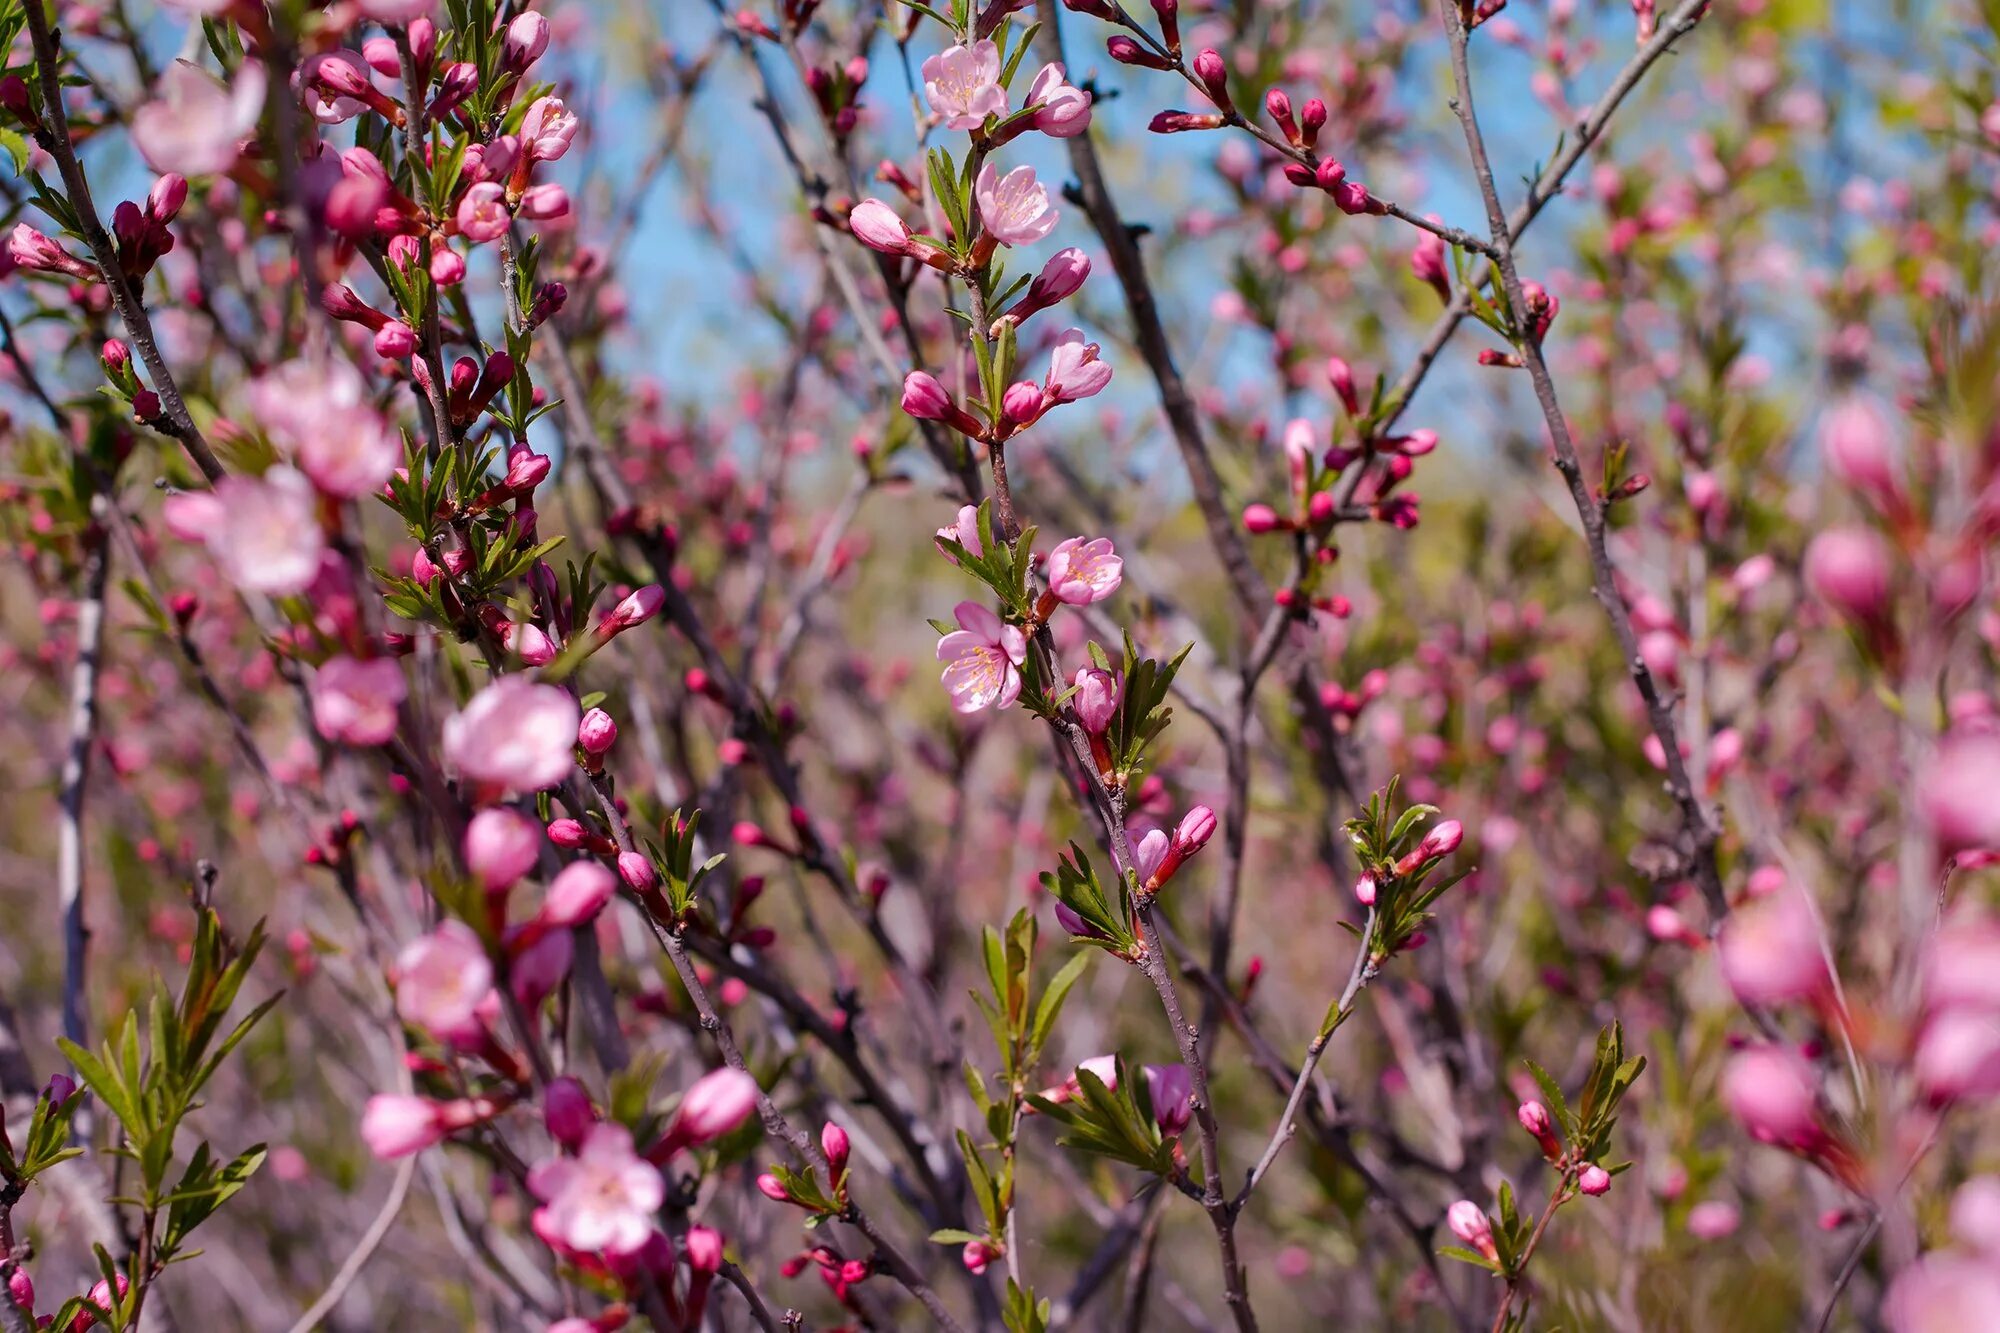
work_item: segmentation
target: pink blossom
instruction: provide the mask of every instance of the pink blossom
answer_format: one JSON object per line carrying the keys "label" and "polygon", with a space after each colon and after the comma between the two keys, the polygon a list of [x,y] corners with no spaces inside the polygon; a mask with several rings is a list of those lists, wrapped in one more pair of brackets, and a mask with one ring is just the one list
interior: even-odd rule
{"label": "pink blossom", "polygon": [[1498,1257],[1490,1222],[1483,1210],[1474,1201],[1462,1199],[1451,1204],[1446,1215],[1447,1228],[1462,1242],[1490,1259]]}
{"label": "pink blossom", "polygon": [[256,477],[233,474],[222,479],[211,493],[186,492],[170,498],[162,509],[168,526],[177,535],[203,541],[227,578],[243,590],[283,597],[303,592],[317,577],[325,545],[312,483],[291,467],[277,466]]}
{"label": "pink blossom", "polygon": [[443,750],[447,765],[468,781],[509,791],[533,791],[555,786],[570,772],[580,711],[576,700],[559,687],[536,683],[521,675],[508,675],[485,687],[443,725]]}
{"label": "pink blossom", "polygon": [[258,60],[245,60],[229,86],[188,61],[176,61],[162,74],[154,96],[133,113],[130,131],[134,147],[153,170],[195,177],[228,172],[238,161],[243,140],[255,133],[264,106],[266,87],[265,68]]}
{"label": "pink blossom", "polygon": [[293,86],[307,111],[319,122],[327,124],[341,123],[360,115],[368,106],[366,98],[375,95],[368,67],[358,54],[342,46],[308,57],[294,77]]}
{"label": "pink blossom", "polygon": [[1910,1066],[1919,1086],[1932,1102],[1940,1105],[1961,1100],[1984,1100],[2000,1094],[2000,1013],[1965,1009],[1949,1009],[1932,1016],[1923,1026]]}
{"label": "pink blossom", "polygon": [[286,363],[253,381],[246,392],[252,411],[275,445],[292,459],[322,492],[341,498],[360,498],[377,492],[404,459],[403,440],[375,412],[366,381],[350,362],[334,359],[314,360],[300,359]]}
{"label": "pink blossom", "polygon": [[1883,1308],[1891,1333],[1963,1333],[1991,1327],[1993,1312],[2000,1309],[2000,1267],[1987,1258],[1940,1251],[1929,1253],[1901,1271],[1888,1289]]}
{"label": "pink blossom", "polygon": [[1169,835],[1162,830],[1154,829],[1142,836],[1132,848],[1133,868],[1142,884],[1151,881],[1165,862],[1171,846]]}
{"label": "pink blossom", "polygon": [[1070,702],[1085,730],[1093,735],[1101,735],[1109,726],[1117,711],[1121,690],[1119,678],[1111,672],[1093,667],[1078,669],[1073,679],[1075,690]]}
{"label": "pink blossom", "polygon": [[1889,506],[1901,497],[1903,489],[1898,448],[1891,423],[1875,399],[1855,393],[1839,399],[1825,411],[1820,423],[1819,443],[1826,466],[1840,480],[1879,505]]}
{"label": "pink blossom", "polygon": [[1690,1235],[1703,1240],[1721,1239],[1733,1234],[1740,1224],[1740,1212],[1735,1206],[1726,1202],[1710,1200],[1700,1203],[1691,1208],[1686,1220],[1686,1227]]}
{"label": "pink blossom", "polygon": [[566,154],[578,128],[578,118],[561,99],[553,96],[543,96],[530,105],[522,123],[519,138],[526,147],[532,161],[557,161]]}
{"label": "pink blossom", "polygon": [[1122,559],[1116,555],[1110,539],[1073,537],[1059,544],[1050,554],[1047,564],[1047,575],[1051,593],[1061,602],[1072,605],[1087,605],[1106,599],[1116,592],[1122,581]]}
{"label": "pink blossom", "polygon": [[1008,708],[1018,697],[1023,684],[1019,668],[1026,658],[1026,639],[1019,627],[1003,624],[992,610],[969,600],[959,603],[954,610],[959,629],[941,637],[936,650],[937,660],[946,663],[941,677],[956,711],[968,713],[991,707]]}
{"label": "pink blossom", "polygon": [[506,233],[511,220],[505,203],[505,189],[496,182],[484,181],[470,186],[463,194],[455,215],[459,233],[474,244],[486,243],[497,239]]}
{"label": "pink blossom", "polygon": [[508,980],[511,993],[522,1010],[532,1012],[563,983],[574,961],[575,937],[571,931],[556,930],[542,933],[518,949],[509,961]]}
{"label": "pink blossom", "polygon": [[1945,738],[1920,786],[1922,805],[1938,840],[1946,852],[1972,848],[2000,849],[2000,804],[1994,800],[1994,793],[2000,790],[2000,735],[1980,731]]}
{"label": "pink blossom", "polygon": [[1086,342],[1082,330],[1071,328],[1062,334],[1051,349],[1049,373],[1044,386],[1045,392],[1053,402],[1069,402],[1093,396],[1102,390],[1112,378],[1111,366],[1099,360],[1100,346],[1093,342]]}
{"label": "pink blossom", "polygon": [[933,113],[943,118],[948,129],[967,130],[979,128],[989,116],[1007,115],[1007,94],[1000,84],[1001,66],[1000,51],[992,40],[980,40],[968,47],[956,44],[925,60],[921,68],[926,99]]}
{"label": "pink blossom", "polygon": [[534,869],[539,859],[543,835],[539,824],[517,811],[500,806],[478,811],[468,823],[463,842],[463,852],[467,866],[488,893],[504,890]]}
{"label": "pink blossom", "polygon": [[993,239],[1005,246],[1030,244],[1045,238],[1055,226],[1059,214],[1050,204],[1046,188],[1037,181],[1034,169],[1025,165],[1014,168],[1003,179],[989,160],[981,169],[975,184],[975,194],[981,218]]}
{"label": "pink blossom", "polygon": [[1958,1242],[1986,1256],[1989,1260],[2000,1259],[2000,1176],[1983,1174],[1962,1184],[1955,1193],[1950,1207],[1949,1222],[1951,1233]]}
{"label": "pink blossom", "polygon": [[1051,63],[1044,66],[1033,79],[1026,97],[1026,106],[1037,108],[1034,119],[1035,128],[1053,137],[1066,138],[1081,134],[1088,128],[1091,118],[1091,99],[1088,93],[1069,84],[1062,63]]}
{"label": "pink blossom", "polygon": [[1609,1192],[1612,1185],[1612,1178],[1608,1171],[1595,1163],[1585,1166],[1578,1176],[1578,1189],[1587,1196],[1597,1197]]}
{"label": "pink blossom", "polygon": [[437,1103],[418,1096],[397,1094],[379,1094],[371,1097],[364,1110],[360,1130],[363,1141],[374,1156],[386,1160],[407,1156],[440,1142],[448,1130]]}
{"label": "pink blossom", "polygon": [[1793,1148],[1812,1141],[1819,1131],[1814,1079],[1810,1067],[1794,1051],[1773,1045],[1748,1047],[1732,1056],[1723,1074],[1721,1093],[1725,1104],[1747,1131],[1759,1141]]}
{"label": "pink blossom", "polygon": [[658,1169],[635,1154],[630,1132],[616,1123],[600,1123],[588,1130],[575,1157],[556,1157],[537,1164],[528,1175],[528,1189],[546,1205],[536,1214],[536,1233],[581,1253],[631,1254],[643,1248],[653,1232],[653,1215],[665,1199],[665,1185]]}
{"label": "pink blossom", "polygon": [[1184,1132],[1192,1117],[1193,1086],[1190,1072],[1185,1064],[1149,1065],[1144,1067],[1148,1093],[1157,1126],[1164,1138],[1176,1138]]}
{"label": "pink blossom", "polygon": [[617,885],[612,873],[596,861],[575,861],[564,867],[549,884],[539,917],[546,925],[563,928],[572,928],[586,923],[595,917],[615,896]]}
{"label": "pink blossom", "polygon": [[1724,979],[1744,1004],[1759,1006],[1808,997],[1827,984],[1827,972],[1820,948],[1820,934],[1810,906],[1799,889],[1789,889],[1741,906],[1724,924],[1718,939],[1718,958]]}
{"label": "pink blossom", "polygon": [[1890,554],[1882,539],[1869,529],[1846,527],[1824,530],[1807,548],[1804,565],[1805,580],[1815,593],[1845,615],[1858,620],[1874,620],[1885,612],[1890,596]]}
{"label": "pink blossom", "polygon": [[664,1162],[686,1148],[700,1146],[731,1133],[745,1123],[756,1111],[761,1090],[753,1077],[732,1067],[724,1067],[704,1075],[688,1089],[667,1131],[647,1156],[655,1162]]}
{"label": "pink blossom", "polygon": [[901,407],[909,417],[919,420],[943,419],[955,406],[949,393],[935,377],[926,372],[914,370],[906,374],[901,399]]}
{"label": "pink blossom", "polygon": [[483,1029],[477,1013],[493,989],[493,968],[479,935],[461,921],[445,920],[431,933],[409,943],[397,957],[396,1012],[407,1022],[445,1041],[476,1041]]}
{"label": "pink blossom", "polygon": [[356,746],[372,746],[386,743],[397,731],[399,706],[407,696],[407,684],[401,668],[394,659],[379,658],[362,661],[345,655],[328,660],[315,670],[309,691],[315,728],[328,741]]}

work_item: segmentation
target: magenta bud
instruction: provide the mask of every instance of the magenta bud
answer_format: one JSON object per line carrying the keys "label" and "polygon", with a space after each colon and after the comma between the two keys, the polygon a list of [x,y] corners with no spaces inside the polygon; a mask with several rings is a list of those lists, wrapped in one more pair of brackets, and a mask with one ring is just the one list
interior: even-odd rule
{"label": "magenta bud", "polygon": [[618,728],[613,718],[603,708],[593,708],[584,714],[579,725],[578,742],[586,753],[594,757],[601,757],[611,749],[617,738]]}
{"label": "magenta bud", "polygon": [[185,176],[171,172],[162,176],[156,181],[148,195],[147,210],[157,222],[165,223],[172,220],[182,208],[188,195],[189,186]]}
{"label": "magenta bud", "polygon": [[547,835],[551,843],[557,846],[572,849],[582,848],[588,845],[591,839],[586,829],[579,821],[569,818],[561,818],[551,821],[547,827]]}
{"label": "magenta bud", "polygon": [[575,1078],[564,1076],[550,1081],[543,1092],[543,1111],[545,1128],[552,1138],[565,1147],[574,1148],[582,1141],[596,1122],[596,1114],[589,1095]]}
{"label": "magenta bud", "polygon": [[1274,509],[1268,505],[1257,503],[1247,506],[1243,512],[1242,519],[1245,530],[1255,535],[1266,534],[1279,529],[1283,526],[1283,521]]}
{"label": "magenta bud", "polygon": [[1337,509],[1335,497],[1328,491],[1319,491],[1312,496],[1308,505],[1308,515],[1312,523],[1317,526],[1322,526],[1331,522]]}
{"label": "magenta bud", "polygon": [[659,880],[658,873],[649,857],[640,851],[621,853],[617,859],[618,875],[625,885],[636,892],[644,892],[657,887]]}
{"label": "magenta bud", "polygon": [[1173,836],[1173,845],[1184,857],[1200,850],[1212,836],[1217,826],[1217,819],[1213,810],[1204,805],[1196,805],[1184,816]]}
{"label": "magenta bud", "polygon": [[1112,672],[1093,667],[1079,669],[1074,678],[1076,690],[1071,699],[1072,706],[1086,731],[1094,735],[1101,735],[1109,726],[1116,714],[1120,699],[1120,682]]}
{"label": "magenta bud", "polygon": [[611,873],[595,860],[580,860],[571,863],[555,876],[546,892],[538,918],[548,927],[566,929],[578,927],[594,919],[615,895],[617,886]]}
{"label": "magenta bud", "polygon": [[1612,1178],[1608,1171],[1594,1163],[1585,1167],[1578,1175],[1578,1187],[1583,1194],[1594,1197],[1601,1196],[1611,1190]]}
{"label": "magenta bud", "polygon": [[829,1121],[823,1127],[820,1139],[821,1149],[827,1159],[831,1176],[837,1183],[846,1175],[851,1147],[849,1135],[845,1129],[836,1123]]}
{"label": "magenta bud", "polygon": [[1022,381],[1009,386],[1002,396],[1003,416],[1009,423],[1019,427],[1032,423],[1040,414],[1044,396],[1041,386],[1031,381]]}
{"label": "magenta bud", "polygon": [[906,375],[901,400],[902,410],[916,420],[940,420],[954,407],[950,395],[936,378],[923,371],[911,371]]}
{"label": "magenta bud", "polygon": [[115,376],[122,374],[130,364],[130,353],[125,343],[117,339],[109,339],[103,344],[100,354],[101,361],[107,372]]}
{"label": "magenta bud", "polygon": [[374,348],[378,355],[385,359],[398,360],[411,356],[416,346],[416,334],[410,326],[398,320],[390,320],[375,333]]}

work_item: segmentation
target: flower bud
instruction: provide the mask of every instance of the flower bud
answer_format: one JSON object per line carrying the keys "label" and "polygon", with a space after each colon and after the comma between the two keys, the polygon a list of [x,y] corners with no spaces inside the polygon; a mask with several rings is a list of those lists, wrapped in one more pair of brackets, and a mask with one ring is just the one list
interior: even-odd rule
{"label": "flower bud", "polygon": [[1115,716],[1120,700],[1120,683],[1117,676],[1103,669],[1090,667],[1077,670],[1073,682],[1077,689],[1070,702],[1086,732],[1096,735],[1104,733]]}
{"label": "flower bud", "polygon": [[1494,1241],[1489,1219],[1476,1203],[1462,1199],[1450,1205],[1446,1217],[1447,1226],[1457,1238],[1489,1259],[1497,1261],[1498,1253]]}
{"label": "flower bud", "polygon": [[552,1138],[565,1147],[573,1148],[578,1145],[596,1122],[596,1114],[589,1095],[575,1078],[564,1076],[550,1081],[543,1092],[543,1111],[545,1128]]}
{"label": "flower bud", "polygon": [[601,757],[611,749],[618,735],[618,728],[613,718],[601,708],[593,708],[584,714],[579,725],[578,742],[585,752],[594,757]]}
{"label": "flower bud", "polygon": [[1805,582],[1826,602],[1851,619],[1870,621],[1880,619],[1887,610],[1891,593],[1891,568],[1889,551],[1879,536],[1867,529],[1848,527],[1825,530],[1808,546],[1804,566]]}
{"label": "flower bud", "polygon": [[535,823],[516,811],[500,807],[483,809],[469,821],[464,837],[463,850],[466,864],[488,893],[503,891],[533,869],[540,855],[540,835]]}
{"label": "flower bud", "polygon": [[905,378],[901,401],[902,410],[916,420],[935,420],[944,418],[953,406],[950,395],[936,378],[923,371],[911,371]]}
{"label": "flower bud", "polygon": [[655,888],[659,882],[658,872],[647,854],[637,851],[621,853],[617,858],[617,868],[620,879],[635,892],[643,892]]}
{"label": "flower bud", "polygon": [[1578,1175],[1578,1187],[1583,1194],[1594,1197],[1601,1196],[1610,1191],[1613,1179],[1607,1170],[1595,1164],[1589,1164]]}
{"label": "flower bud", "polygon": [[837,1185],[846,1176],[851,1146],[849,1136],[845,1128],[829,1120],[823,1127],[820,1139],[821,1149],[828,1162],[831,1177]]}
{"label": "flower bud", "polygon": [[575,928],[593,920],[615,895],[616,883],[611,873],[597,861],[579,860],[566,865],[548,886],[538,918],[547,927],[563,929]]}

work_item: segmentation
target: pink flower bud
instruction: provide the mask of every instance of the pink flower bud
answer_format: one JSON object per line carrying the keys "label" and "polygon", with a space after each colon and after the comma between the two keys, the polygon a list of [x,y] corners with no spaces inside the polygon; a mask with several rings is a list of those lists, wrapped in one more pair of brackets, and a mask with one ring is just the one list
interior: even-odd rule
{"label": "pink flower bud", "polygon": [[1889,551],[1879,536],[1867,529],[1848,527],[1830,529],[1817,536],[1807,550],[1804,567],[1805,581],[1823,599],[1849,618],[1867,621],[1876,620],[1886,612],[1890,598],[1891,564]]}
{"label": "pink flower bud", "polygon": [[184,205],[189,189],[187,178],[177,173],[169,172],[159,177],[149,192],[147,203],[147,211],[155,221],[162,223],[170,222],[179,212]]}
{"label": "pink flower bud", "polygon": [[879,199],[869,198],[856,205],[849,213],[849,227],[856,238],[873,250],[893,255],[905,255],[911,252],[911,230],[888,204]]}
{"label": "pink flower bud", "polygon": [[792,1202],[792,1197],[784,1184],[775,1175],[763,1174],[758,1176],[755,1183],[758,1190],[771,1200],[783,1203]]}
{"label": "pink flower bud", "polygon": [[1043,388],[1033,381],[1020,381],[1011,385],[1004,391],[1002,399],[1003,416],[1008,423],[1018,428],[1031,424],[1041,413],[1044,400]]}
{"label": "pink flower bud", "polygon": [[479,811],[467,825],[463,848],[466,864],[488,893],[503,891],[533,869],[540,855],[541,845],[540,829],[533,821],[511,809],[495,807]]}
{"label": "pink flower bud", "polygon": [[1427,832],[1418,849],[1424,860],[1450,855],[1458,849],[1463,839],[1463,826],[1459,820],[1445,820]]}
{"label": "pink flower bud", "polygon": [[1810,905],[1801,890],[1790,888],[1743,905],[1724,922],[1718,938],[1718,958],[1722,975],[1741,1002],[1755,1007],[1811,997],[1829,983],[1820,945],[1820,934]]}
{"label": "pink flower bud", "polygon": [[1462,1199],[1453,1203],[1447,1211],[1446,1220],[1449,1230],[1462,1242],[1488,1258],[1497,1260],[1497,1249],[1493,1239],[1490,1221],[1480,1207],[1472,1201]]}
{"label": "pink flower bud", "polygon": [[1811,1142],[1819,1132],[1815,1087],[1811,1069],[1796,1053],[1776,1045],[1747,1047],[1732,1057],[1724,1071],[1721,1090],[1724,1103],[1754,1139],[1793,1148]]}
{"label": "pink flower bud", "polygon": [[597,1121],[595,1109],[587,1092],[575,1078],[564,1076],[552,1080],[543,1092],[543,1111],[545,1128],[552,1138],[566,1147],[576,1148]]}
{"label": "pink flower bud", "polygon": [[616,882],[612,874],[596,861],[578,860],[564,867],[549,884],[538,918],[548,927],[566,929],[582,926],[595,918],[616,894]]}
{"label": "pink flower bud", "polygon": [[375,332],[374,349],[378,355],[387,360],[402,360],[412,355],[416,346],[416,334],[410,326],[398,320],[392,320],[385,323]]}
{"label": "pink flower bud", "polygon": [[1901,462],[1891,423],[1873,399],[1854,394],[1838,401],[1821,417],[1819,441],[1826,466],[1839,480],[1882,508],[1894,507],[1902,498]]}
{"label": "pink flower bud", "polygon": [[683,1239],[683,1248],[690,1271],[700,1275],[711,1276],[720,1271],[724,1258],[724,1239],[720,1232],[708,1227],[698,1226],[691,1228]]}
{"label": "pink flower bud", "polygon": [[1118,677],[1111,672],[1093,667],[1077,670],[1073,682],[1077,690],[1071,699],[1071,704],[1085,730],[1094,735],[1101,735],[1109,726],[1119,706],[1121,689]]}
{"label": "pink flower bud", "polygon": [[665,605],[664,589],[659,584],[649,584],[634,591],[619,602],[600,627],[601,631],[617,633],[637,627],[655,617]]}
{"label": "pink flower bud", "polygon": [[8,1278],[8,1295],[19,1308],[32,1314],[35,1300],[35,1290],[31,1277],[24,1268],[16,1267]]}
{"label": "pink flower bud", "polygon": [[1610,1191],[1613,1179],[1607,1170],[1595,1164],[1589,1164],[1578,1174],[1578,1188],[1583,1194],[1594,1197],[1602,1196]]}
{"label": "pink flower bud", "polygon": [[1378,896],[1378,884],[1372,875],[1363,875],[1357,879],[1354,888],[1354,893],[1357,900],[1363,907],[1371,907],[1376,903]]}
{"label": "pink flower bud", "polygon": [[1552,1134],[1553,1130],[1553,1119],[1544,1105],[1537,1101],[1530,1100],[1521,1104],[1517,1112],[1517,1119],[1522,1128],[1539,1140]]}
{"label": "pink flower bud", "polygon": [[1980,731],[1947,736],[1920,785],[1922,805],[1942,850],[1949,852],[1970,849],[2000,849],[2000,806],[1996,806],[1993,793],[2000,790],[2000,736]]}
{"label": "pink flower bud", "polygon": [[1173,845],[1185,857],[1199,851],[1211,838],[1217,826],[1217,818],[1213,811],[1205,805],[1196,805],[1184,816],[1173,835]]}
{"label": "pink flower bud", "polygon": [[601,708],[593,708],[585,713],[579,725],[578,742],[587,754],[600,758],[611,749],[617,738],[618,728],[611,716]]}
{"label": "pink flower bud", "polygon": [[644,892],[656,887],[659,882],[658,872],[649,856],[642,852],[633,851],[620,854],[617,858],[617,868],[620,879],[635,892]]}
{"label": "pink flower bud", "polygon": [[570,211],[570,201],[565,188],[558,184],[550,183],[532,187],[522,194],[516,209],[517,216],[531,220],[548,220],[566,216]]}
{"label": "pink flower bud", "polygon": [[904,413],[917,420],[935,420],[944,418],[954,406],[949,394],[934,376],[922,371],[911,371],[905,378],[901,402]]}
{"label": "pink flower bud", "polygon": [[549,824],[546,831],[550,841],[557,846],[574,849],[583,847],[589,844],[591,836],[579,821],[569,818],[558,818]]}
{"label": "pink flower bud", "polygon": [[504,68],[517,73],[524,71],[544,54],[549,45],[551,32],[548,19],[539,12],[527,11],[515,18],[508,26],[501,52]]}
{"label": "pink flower bud", "polygon": [[837,1182],[846,1175],[851,1147],[849,1135],[845,1129],[836,1123],[828,1120],[823,1127],[820,1138],[821,1149],[828,1162],[832,1179]]}
{"label": "pink flower bud", "polygon": [[1177,1138],[1185,1131],[1192,1117],[1192,1079],[1186,1064],[1148,1065],[1144,1067],[1148,1093],[1157,1126],[1164,1138]]}
{"label": "pink flower bud", "polygon": [[1242,519],[1244,529],[1254,535],[1261,535],[1278,530],[1284,525],[1283,521],[1273,508],[1260,502],[1247,506],[1243,512]]}
{"label": "pink flower bud", "polygon": [[725,1067],[706,1074],[689,1088],[678,1109],[668,1136],[685,1146],[698,1146],[733,1132],[756,1112],[760,1091],[757,1083],[748,1073]]}
{"label": "pink flower bud", "polygon": [[370,1152],[379,1159],[387,1160],[408,1156],[441,1141],[446,1131],[437,1105],[425,1098],[409,1095],[379,1094],[370,1098],[361,1121],[361,1135]]}

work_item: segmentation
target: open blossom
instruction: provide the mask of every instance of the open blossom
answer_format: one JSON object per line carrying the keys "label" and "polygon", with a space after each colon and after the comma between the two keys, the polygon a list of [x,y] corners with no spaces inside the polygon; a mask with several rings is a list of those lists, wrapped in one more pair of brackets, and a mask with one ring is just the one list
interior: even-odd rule
{"label": "open blossom", "polygon": [[1019,668],[1026,658],[1026,639],[1018,626],[1005,625],[991,609],[969,600],[959,603],[954,610],[959,629],[943,636],[936,647],[937,659],[945,664],[941,677],[956,711],[968,713],[991,707],[1008,708],[1018,697],[1023,684]]}
{"label": "open blossom", "polygon": [[1099,359],[1100,346],[1093,342],[1087,342],[1082,330],[1073,328],[1064,332],[1051,349],[1049,372],[1043,390],[1053,402],[1069,402],[1093,396],[1102,390],[1112,378],[1112,368]]}
{"label": "open blossom", "polygon": [[482,942],[471,928],[458,920],[445,920],[431,933],[411,942],[397,957],[396,1007],[400,1018],[442,1040],[476,1040],[482,1028],[478,1012],[493,990],[493,969]]}
{"label": "open blossom", "polygon": [[1053,230],[1059,214],[1051,205],[1046,187],[1037,181],[1034,169],[1025,165],[1016,167],[1002,178],[989,160],[981,169],[975,184],[975,194],[981,217],[989,234],[1000,244],[1010,246],[1030,244],[1041,240]]}
{"label": "open blossom", "polygon": [[1089,127],[1091,116],[1091,99],[1088,93],[1069,84],[1062,63],[1049,63],[1037,73],[1027,93],[1026,105],[1036,108],[1034,123],[1036,129],[1053,137],[1068,138],[1084,132]]}
{"label": "open blossom", "polygon": [[203,541],[229,580],[243,590],[283,597],[303,592],[317,576],[325,546],[314,489],[306,477],[288,466],[277,466],[256,477],[233,475],[223,478],[211,493],[187,492],[171,497],[162,508],[168,529],[184,539]]}
{"label": "open blossom", "polygon": [[399,707],[408,692],[402,669],[394,659],[380,658],[363,661],[344,655],[327,660],[315,672],[309,689],[315,729],[328,741],[358,746],[372,746],[386,743],[396,732]]}
{"label": "open blossom", "polygon": [[290,457],[323,493],[351,500],[376,493],[404,460],[403,440],[375,413],[364,377],[347,360],[299,360],[290,361],[252,382],[247,391],[251,409],[276,446]]}
{"label": "open blossom", "polygon": [[536,1213],[536,1234],[580,1253],[633,1254],[645,1246],[653,1232],[653,1215],[665,1199],[665,1182],[656,1168],[635,1153],[630,1132],[616,1123],[599,1123],[588,1130],[575,1157],[558,1157],[538,1163],[528,1174],[528,1188],[545,1206]]}
{"label": "open blossom", "polygon": [[543,96],[531,104],[523,120],[519,137],[533,161],[557,161],[566,154],[578,128],[578,118],[561,99],[553,96]]}
{"label": "open blossom", "polygon": [[1116,592],[1122,581],[1122,559],[1116,555],[1110,539],[1073,537],[1059,544],[1050,554],[1047,564],[1047,574],[1051,593],[1061,602],[1072,605],[1085,605],[1104,600]]}
{"label": "open blossom", "polygon": [[154,96],[133,114],[130,133],[135,148],[154,171],[193,176],[227,173],[238,161],[243,140],[254,134],[265,103],[266,78],[262,62],[247,59],[237,71],[233,85],[228,85],[188,61],[176,61],[162,74]]}
{"label": "open blossom", "polygon": [[443,726],[443,750],[448,765],[466,780],[511,791],[536,791],[557,785],[570,772],[581,711],[575,699],[559,687],[532,682],[522,675],[508,675],[485,687]]}
{"label": "open blossom", "polygon": [[991,40],[980,40],[969,46],[955,45],[923,61],[921,69],[926,99],[932,111],[944,119],[947,129],[968,130],[980,127],[988,116],[1007,115],[1007,94],[1000,83],[1001,59],[997,45]]}
{"label": "open blossom", "polygon": [[493,181],[483,181],[470,186],[462,197],[455,216],[460,234],[472,243],[479,244],[495,240],[506,233],[511,219],[505,203],[505,188]]}

